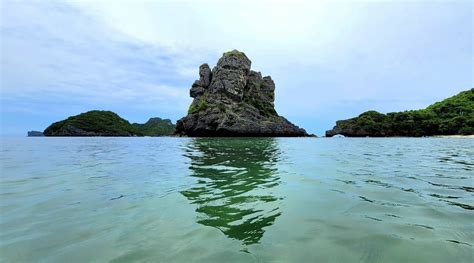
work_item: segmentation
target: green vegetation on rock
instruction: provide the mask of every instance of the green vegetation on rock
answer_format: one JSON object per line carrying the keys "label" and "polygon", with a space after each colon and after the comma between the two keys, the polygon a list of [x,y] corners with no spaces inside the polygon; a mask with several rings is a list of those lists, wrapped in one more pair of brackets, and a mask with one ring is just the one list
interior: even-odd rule
{"label": "green vegetation on rock", "polygon": [[259,100],[253,97],[248,98],[247,96],[245,99],[244,97],[244,102],[254,107],[264,116],[276,116],[277,114],[276,110],[275,110],[273,105],[270,103],[265,101]]}
{"label": "green vegetation on rock", "polygon": [[333,129],[326,132],[326,136],[330,137],[339,134],[351,137],[361,137],[370,136],[374,137],[395,136],[414,136],[451,135],[465,135],[474,134],[474,89],[460,92],[459,94],[436,103],[424,109],[384,114],[373,111],[368,111],[363,113],[357,117],[346,120],[337,121],[336,125]]}
{"label": "green vegetation on rock", "polygon": [[193,113],[206,110],[208,107],[207,99],[208,93],[204,93],[200,98],[192,102],[188,110],[188,114],[193,114]]}
{"label": "green vegetation on rock", "polygon": [[110,111],[104,111],[95,110],[73,116],[61,121],[54,123],[44,130],[44,136],[145,136],[153,136],[168,135],[174,133],[174,126],[170,120],[163,120],[159,118],[152,118],[145,124],[132,124],[115,113]]}
{"label": "green vegetation on rock", "polygon": [[104,111],[95,110],[80,114],[52,124],[44,132],[45,136],[129,136],[138,135],[137,130],[126,120],[122,118],[115,113],[110,111]]}
{"label": "green vegetation on rock", "polygon": [[174,133],[175,129],[175,125],[168,119],[163,119],[159,118],[155,117],[157,118],[150,118],[147,122],[143,124],[133,123],[132,125],[139,133],[140,134],[146,136],[158,136],[171,135]]}
{"label": "green vegetation on rock", "polygon": [[244,52],[240,52],[240,51],[233,49],[235,50],[229,51],[224,53],[223,56],[235,56],[241,59],[246,58],[246,56]]}

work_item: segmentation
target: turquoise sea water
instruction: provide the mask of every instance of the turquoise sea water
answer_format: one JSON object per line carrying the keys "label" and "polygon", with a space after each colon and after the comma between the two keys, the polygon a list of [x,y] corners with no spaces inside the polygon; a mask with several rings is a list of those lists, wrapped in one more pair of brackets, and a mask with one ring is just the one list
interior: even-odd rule
{"label": "turquoise sea water", "polygon": [[254,139],[170,138],[2,138],[1,143],[0,217],[0,261],[5,262],[257,262],[474,262],[474,140],[465,138],[400,138],[374,139],[258,138]]}

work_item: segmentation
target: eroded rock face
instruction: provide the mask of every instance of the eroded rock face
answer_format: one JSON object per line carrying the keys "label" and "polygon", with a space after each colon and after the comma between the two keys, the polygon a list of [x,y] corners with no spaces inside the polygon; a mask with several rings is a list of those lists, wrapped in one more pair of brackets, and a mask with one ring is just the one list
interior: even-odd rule
{"label": "eroded rock face", "polygon": [[244,53],[234,50],[226,53],[220,58],[217,64],[213,69],[212,73],[211,88],[211,93],[222,93],[237,102],[242,100],[244,93],[244,89],[248,80],[250,70],[251,62]]}
{"label": "eroded rock face", "polygon": [[284,118],[278,115],[274,108],[274,97],[275,85],[270,76],[262,77],[261,73],[251,70],[251,62],[243,52],[235,50],[223,54],[211,72],[207,64],[201,65],[199,71],[200,79],[195,81],[189,93],[194,99],[188,111],[188,115],[177,122],[176,131],[177,135],[198,136],[308,136],[305,130],[294,125]]}
{"label": "eroded rock face", "polygon": [[202,64],[199,69],[199,71],[200,79],[194,82],[190,91],[190,95],[192,98],[196,98],[202,95],[206,90],[209,87],[211,79],[211,71],[208,65],[209,64]]}
{"label": "eroded rock face", "polygon": [[211,75],[211,71],[208,65],[208,64],[204,63],[206,64],[201,65],[199,69],[200,80],[199,78],[200,83],[203,87],[207,87],[210,85]]}

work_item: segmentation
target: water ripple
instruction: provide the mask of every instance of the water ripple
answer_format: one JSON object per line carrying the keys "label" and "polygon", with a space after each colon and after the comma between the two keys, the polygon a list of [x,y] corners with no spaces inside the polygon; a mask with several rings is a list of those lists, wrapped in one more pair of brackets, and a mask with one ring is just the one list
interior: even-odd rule
{"label": "water ripple", "polygon": [[3,140],[0,158],[2,165],[0,185],[0,262],[30,262],[38,260],[64,262],[74,259],[79,262],[106,261],[187,262],[192,259],[198,262],[309,262],[322,261],[350,262],[356,260],[367,262],[471,262],[474,239],[472,220],[474,215],[474,140],[429,138],[371,138],[349,139],[273,138],[47,138],[30,139]]}

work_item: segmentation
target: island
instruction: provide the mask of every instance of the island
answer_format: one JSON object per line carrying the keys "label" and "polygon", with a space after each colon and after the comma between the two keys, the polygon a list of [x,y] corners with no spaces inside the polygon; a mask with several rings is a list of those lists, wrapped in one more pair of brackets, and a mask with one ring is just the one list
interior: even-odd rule
{"label": "island", "polygon": [[176,122],[176,135],[197,137],[220,136],[238,137],[247,136],[265,137],[282,136],[287,137],[308,136],[305,130],[293,124],[277,113],[274,106],[275,92],[275,84],[270,76],[262,77],[262,73],[251,70],[251,60],[242,52],[233,50],[223,54],[212,71],[208,64],[202,64],[199,68],[199,80],[195,81],[190,90],[190,95],[193,99],[186,116]]}
{"label": "island", "polygon": [[137,129],[139,134],[146,136],[158,136],[171,135],[173,134],[175,130],[175,126],[171,121],[170,119],[162,119],[158,117],[153,117],[155,118],[150,118],[146,123],[142,124],[136,123],[134,123],[131,125]]}
{"label": "island", "polygon": [[27,133],[27,137],[42,137],[44,136],[43,132],[39,131],[28,131]]}
{"label": "island", "polygon": [[52,124],[43,132],[45,136],[112,136],[116,137],[133,136],[161,136],[173,134],[175,129],[173,125],[169,119],[153,118],[149,119],[145,124],[140,124],[136,123],[132,124],[115,113],[111,111],[92,110],[78,115],[72,116],[64,120]]}
{"label": "island", "polygon": [[345,120],[339,120],[333,129],[326,131],[326,137],[331,137],[337,135],[342,135],[348,137],[376,137],[407,136],[416,137],[442,135],[474,135],[474,87],[472,89],[465,91],[429,106],[425,109],[383,114],[376,111],[368,111],[361,114],[357,117]]}

